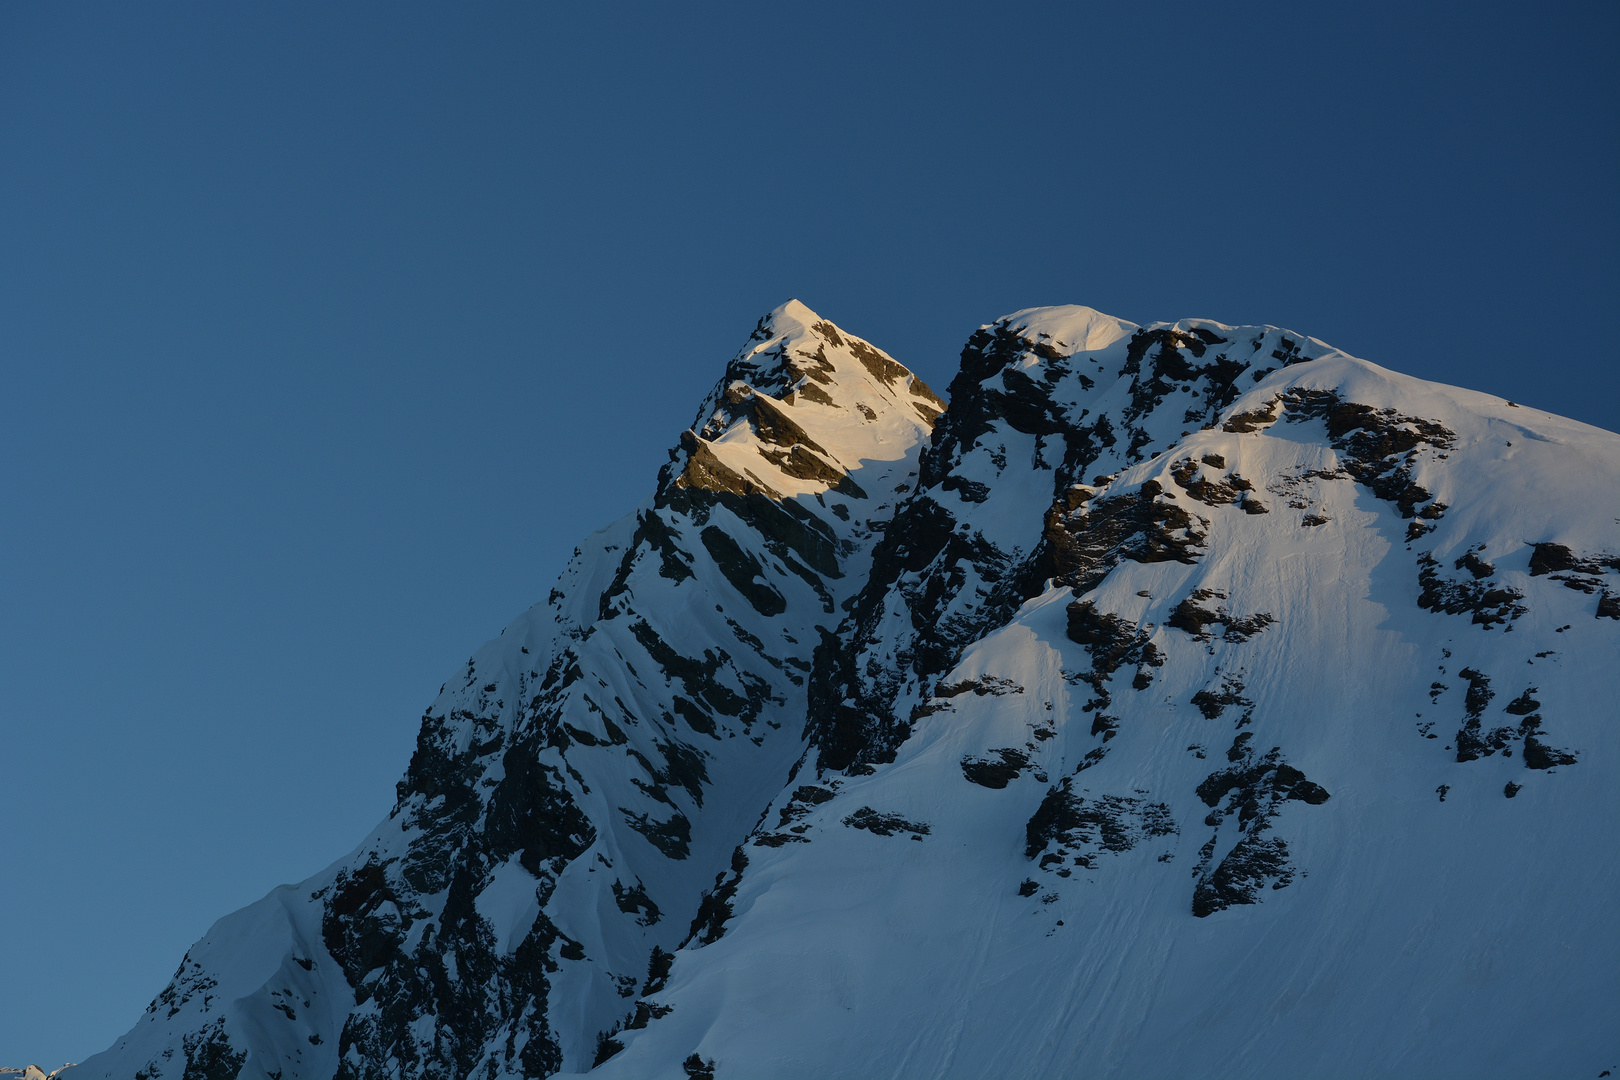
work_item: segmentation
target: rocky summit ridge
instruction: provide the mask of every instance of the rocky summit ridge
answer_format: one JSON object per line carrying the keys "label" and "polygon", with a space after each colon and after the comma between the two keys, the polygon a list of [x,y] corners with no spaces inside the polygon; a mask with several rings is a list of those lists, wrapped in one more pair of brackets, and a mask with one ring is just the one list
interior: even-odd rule
{"label": "rocky summit ridge", "polygon": [[1023,310],[974,332],[944,401],[890,355],[791,301],[761,320],[670,452],[647,502],[581,544],[550,594],[472,656],[427,710],[392,813],[349,857],[216,923],[126,1037],[64,1076],[165,1078],[842,1077],[1431,1075],[1596,1075],[1619,1059],[1620,931],[1616,929],[1620,651],[1620,436],[1499,399],[1400,375],[1288,330],[1194,320],[1138,326],[1080,306]]}

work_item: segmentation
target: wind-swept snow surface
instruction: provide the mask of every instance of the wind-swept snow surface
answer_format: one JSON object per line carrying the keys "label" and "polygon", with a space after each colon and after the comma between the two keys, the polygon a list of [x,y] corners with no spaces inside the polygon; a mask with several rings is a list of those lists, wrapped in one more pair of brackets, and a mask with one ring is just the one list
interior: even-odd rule
{"label": "wind-swept snow surface", "polygon": [[652,500],[582,545],[554,592],[473,657],[429,710],[394,812],[351,857],[218,923],[129,1035],[73,1077],[509,1077],[585,1073],[612,1077],[1595,1076],[1620,1061],[1620,867],[1613,840],[1620,817],[1620,436],[1482,395],[1404,377],[1292,332],[1195,320],[1141,327],[1080,307],[1023,310],[974,334],[945,404],[888,355],[791,302],[762,320],[671,455]]}

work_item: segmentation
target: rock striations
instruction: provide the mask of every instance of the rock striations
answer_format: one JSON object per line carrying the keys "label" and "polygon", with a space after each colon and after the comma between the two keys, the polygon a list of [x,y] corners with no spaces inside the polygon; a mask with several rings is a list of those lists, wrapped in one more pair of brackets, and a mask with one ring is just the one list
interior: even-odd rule
{"label": "rock striations", "polygon": [[348,858],[215,924],[127,1036],[65,1076],[151,1080],[600,1077],[1594,1076],[1620,1058],[1616,830],[1620,823],[1620,436],[1486,396],[1407,378],[1290,331],[1193,320],[1140,327],[1079,306],[1020,311],[973,334],[945,402],[890,356],[791,301],[762,320],[679,440],[647,503],[582,544],[552,593],[475,654],[426,712],[393,812]]}

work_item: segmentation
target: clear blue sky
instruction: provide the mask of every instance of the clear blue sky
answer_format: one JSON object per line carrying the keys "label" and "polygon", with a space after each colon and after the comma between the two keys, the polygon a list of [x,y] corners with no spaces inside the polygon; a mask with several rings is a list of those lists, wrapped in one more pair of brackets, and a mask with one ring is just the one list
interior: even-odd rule
{"label": "clear blue sky", "polygon": [[1076,301],[1137,321],[1193,316],[1287,325],[1393,368],[1498,394],[1611,428],[1620,427],[1617,16],[1615,4],[551,4],[8,4],[0,9],[0,642],[0,1065],[82,1059],[127,1029],[213,919],[342,856],[387,812],[423,709],[449,671],[548,588],[576,539],[634,506],[707,388],[761,313],[792,296],[884,347],[943,389],[972,328],[1019,307]]}

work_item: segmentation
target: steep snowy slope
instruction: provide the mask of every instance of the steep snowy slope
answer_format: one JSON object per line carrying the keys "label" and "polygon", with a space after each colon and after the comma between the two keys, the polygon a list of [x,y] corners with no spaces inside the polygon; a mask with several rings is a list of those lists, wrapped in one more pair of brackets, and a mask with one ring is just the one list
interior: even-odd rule
{"label": "steep snowy slope", "polygon": [[1616,698],[1620,676],[1620,437],[1483,396],[1409,379],[1276,329],[1189,322],[1138,329],[1080,308],[1015,314],[974,337],[923,469],[924,484],[888,532],[829,684],[818,686],[821,771],[802,770],[757,832],[712,943],[682,951],[653,1006],[669,1010],[598,1071],[613,1077],[677,1076],[692,1053],[735,1076],[1594,1076],[1620,1058],[1620,934],[1616,920]]}
{"label": "steep snowy slope", "polygon": [[915,480],[917,454],[944,402],[891,358],[791,302],[762,320],[662,469],[654,498],[582,545],[547,602],[533,608],[470,659],[428,711],[394,812],[354,853],[315,877],[221,920],[184,960],[173,981],[126,1038],[73,1071],[75,1077],[535,1076],[590,1067],[600,1033],[628,1021],[654,949],[676,950],[701,900],[801,756],[806,677],[822,635],[865,581],[873,539]]}
{"label": "steep snowy slope", "polygon": [[981,329],[965,347],[948,409],[889,357],[791,303],[764,319],[681,439],[648,504],[583,545],[552,595],[478,653],[429,710],[393,815],[346,860],[216,924],[132,1033],[73,1077],[507,1077],[586,1073],[614,1077],[1589,1076],[1620,1063],[1620,957],[1616,698],[1620,695],[1620,436],[1487,397],[1398,375],[1291,332],[1194,320],[1141,327],[1080,307],[1025,310]]}

